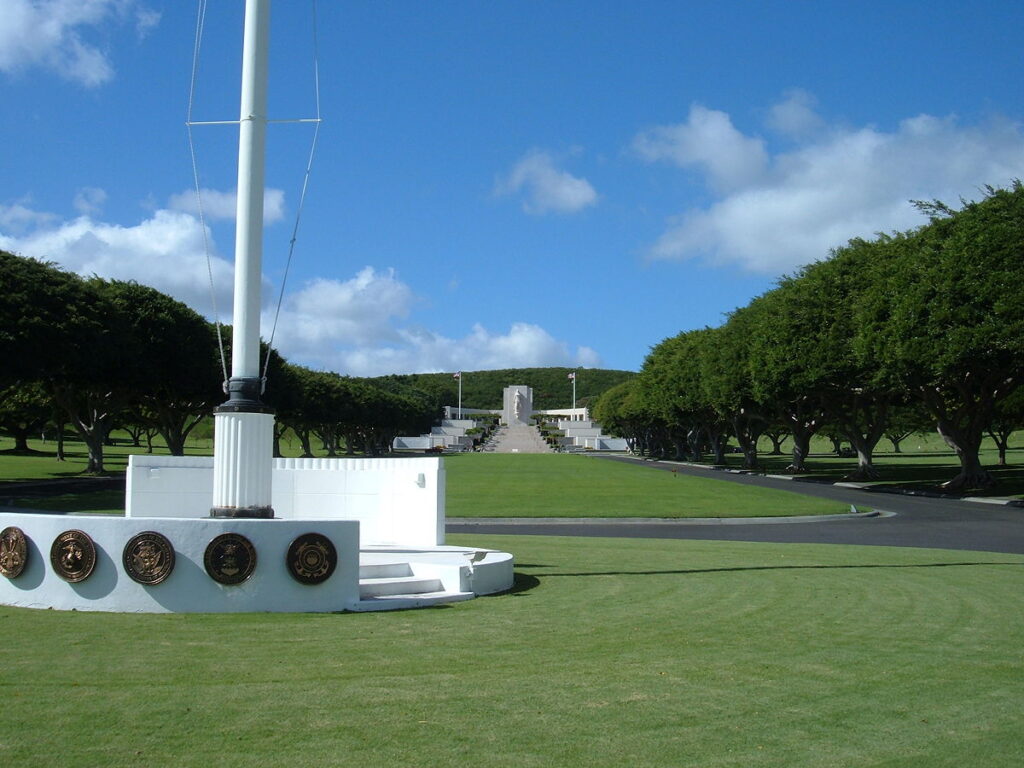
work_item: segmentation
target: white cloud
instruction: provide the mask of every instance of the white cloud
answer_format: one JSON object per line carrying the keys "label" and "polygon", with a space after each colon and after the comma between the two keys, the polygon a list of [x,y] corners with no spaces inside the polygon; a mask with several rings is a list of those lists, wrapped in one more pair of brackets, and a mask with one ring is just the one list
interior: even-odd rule
{"label": "white cloud", "polygon": [[84,215],[94,215],[100,212],[107,198],[107,194],[104,189],[93,187],[86,187],[79,190],[74,197],[73,204],[74,208],[80,213]]}
{"label": "white cloud", "polygon": [[[4,206],[0,208],[0,248],[27,256],[56,263],[68,270],[86,276],[95,275],[110,279],[134,280],[167,293],[212,317],[212,304],[203,232],[196,218],[188,214],[159,209],[149,218],[131,227],[95,221],[87,215],[64,222],[51,215],[17,212],[15,220],[33,225],[29,232],[24,226],[20,232],[7,226]],[[216,299],[221,320],[229,323],[232,294],[233,266],[218,255],[213,247],[211,255],[211,267],[217,292]]]}
{"label": "white cloud", "polygon": [[651,257],[667,259],[702,257],[715,264],[736,264],[748,270],[779,274],[827,256],[830,250],[857,236],[872,237],[876,232],[908,229],[925,222],[908,200],[939,199],[955,204],[962,197],[975,200],[984,184],[1003,185],[1024,175],[1024,136],[1020,126],[999,120],[976,126],[961,126],[955,118],[923,115],[903,120],[893,132],[872,127],[852,128],[826,125],[810,111],[810,97],[797,92],[771,110],[769,120],[775,128],[804,138],[791,150],[768,155],[762,142],[739,133],[726,115],[694,106],[687,122],[640,135],[634,145],[650,160],[668,158],[682,166],[699,166],[715,199],[708,206],[683,209],[649,251]]}
{"label": "white cloud", "polygon": [[[287,355],[316,360],[332,354],[338,346],[370,346],[401,341],[400,335],[393,325],[394,320],[407,316],[415,300],[414,292],[396,277],[393,270],[378,272],[368,265],[347,281],[318,278],[309,282],[296,292],[285,296],[275,334],[275,345]],[[272,310],[264,318],[263,325],[269,335],[274,320]]]}
{"label": "white cloud", "polygon": [[813,110],[817,100],[813,95],[801,89],[792,89],[787,91],[783,100],[777,103],[770,108],[767,119],[768,126],[780,134],[794,138],[804,138],[819,132],[824,126],[824,120]]}
{"label": "white cloud", "polygon": [[704,171],[710,184],[718,192],[728,192],[758,182],[766,170],[768,157],[762,140],[745,136],[733,126],[730,118],[726,113],[708,109],[699,105],[692,105],[687,121],[678,125],[658,126],[638,135],[634,141],[633,147],[642,157],[650,161],[667,160],[681,167],[698,167]]}
{"label": "white cloud", "polygon": [[[236,218],[237,196],[235,190],[225,191],[202,188],[198,202],[194,190],[188,190],[172,195],[168,201],[168,207],[172,210],[198,215],[200,200],[204,218],[209,221],[224,220],[232,220]],[[264,223],[274,223],[283,219],[285,211],[283,189],[267,188],[264,193]]]}
{"label": "white cloud", "polygon": [[539,150],[531,150],[521,158],[506,177],[499,179],[495,186],[495,194],[502,195],[523,194],[523,208],[529,214],[561,213],[574,213],[597,203],[598,194],[587,180],[575,177],[565,171],[558,169],[551,155]]}
{"label": "white cloud", "polygon": [[[393,270],[379,271],[367,266],[347,281],[315,279],[284,299],[273,344],[292,362],[351,375],[370,376],[391,373],[561,365],[597,366],[601,360],[595,351],[585,346],[574,350],[535,324],[514,323],[506,334],[493,334],[477,323],[465,337],[454,339],[418,326],[402,325],[419,301],[411,287],[399,280]],[[263,319],[264,334],[269,334],[274,318],[269,311]]]}
{"label": "white cloud", "polygon": [[13,73],[37,67],[48,69],[67,79],[89,87],[101,85],[113,77],[114,71],[107,52],[101,44],[87,39],[101,29],[134,18],[137,35],[143,35],[159,21],[159,15],[134,0],[4,0],[0,8],[0,72]]}
{"label": "white cloud", "polygon": [[572,349],[568,343],[556,339],[542,327],[529,323],[517,322],[512,324],[507,333],[494,333],[477,323],[463,338],[451,338],[420,328],[400,330],[401,342],[389,345],[339,348],[334,353],[311,363],[356,376],[370,376],[396,372],[433,372],[457,370],[481,370],[503,368],[565,366],[600,367],[600,356],[591,348],[582,346]]}
{"label": "white cloud", "polygon": [[[315,278],[284,297],[273,345],[291,362],[352,375],[377,375],[406,372],[562,365],[597,367],[601,363],[596,352],[588,347],[573,348],[535,324],[515,322],[507,333],[493,333],[476,324],[464,338],[450,338],[407,322],[416,308],[425,304],[392,269],[380,270],[366,266],[348,280]],[[85,216],[65,222],[50,214],[37,213],[22,203],[0,207],[0,249],[52,262],[84,276],[95,275],[109,279],[134,280],[171,295],[213,318],[203,232],[195,215],[161,208],[133,227],[104,223]],[[233,264],[218,255],[211,239],[212,269],[220,321],[230,323],[233,280]],[[272,332],[277,291],[265,281],[262,332],[265,339]]]}
{"label": "white cloud", "polygon": [[10,205],[0,204],[0,233],[5,231],[16,235],[20,235],[40,227],[44,227],[59,221],[59,216],[51,213],[35,211],[28,207],[27,203],[31,201],[26,199]]}

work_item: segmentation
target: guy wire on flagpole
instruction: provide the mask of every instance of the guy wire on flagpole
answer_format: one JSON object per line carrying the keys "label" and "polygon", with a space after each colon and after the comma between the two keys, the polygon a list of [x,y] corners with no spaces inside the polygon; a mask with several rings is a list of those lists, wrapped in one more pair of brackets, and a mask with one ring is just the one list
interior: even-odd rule
{"label": "guy wire on flagpole", "polygon": [[[196,121],[192,119],[200,56],[208,0],[198,0],[197,19],[186,123],[193,171],[197,211],[204,242],[212,305],[226,392],[228,377],[227,366],[214,284],[211,251],[202,202],[200,177],[192,128],[196,126],[227,125],[238,125],[240,120]],[[293,258],[302,213],[305,202],[321,124],[317,0],[311,0],[313,36],[313,71],[316,117],[265,121],[268,123],[313,123],[315,126],[305,170],[284,272],[273,321],[266,358],[261,373],[264,388],[287,279]]]}

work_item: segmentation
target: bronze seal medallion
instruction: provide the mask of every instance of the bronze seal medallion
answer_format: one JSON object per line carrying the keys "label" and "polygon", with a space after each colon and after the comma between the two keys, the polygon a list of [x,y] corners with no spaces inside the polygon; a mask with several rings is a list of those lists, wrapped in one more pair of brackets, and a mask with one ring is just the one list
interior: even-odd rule
{"label": "bronze seal medallion", "polygon": [[27,540],[21,528],[11,526],[4,529],[0,534],[0,574],[12,579],[20,575],[24,569],[27,562]]}
{"label": "bronze seal medallion", "polygon": [[326,581],[333,573],[337,564],[337,552],[331,540],[320,533],[307,533],[296,538],[289,547],[286,558],[286,564],[291,575],[300,583],[314,585]]}
{"label": "bronze seal medallion", "polygon": [[206,548],[204,556],[204,567],[211,578],[222,584],[233,585],[241,583],[248,579],[255,570],[257,557],[255,548],[247,538],[239,534],[225,533],[214,538]]}
{"label": "bronze seal medallion", "polygon": [[50,555],[51,564],[59,577],[66,581],[74,583],[83,581],[91,575],[96,563],[96,549],[93,540],[84,531],[74,529],[60,533],[51,546]]}
{"label": "bronze seal medallion", "polygon": [[175,560],[174,550],[169,540],[159,532],[147,531],[133,536],[124,547],[122,559],[125,570],[130,577],[137,582],[147,585],[156,585],[166,580],[174,568]]}

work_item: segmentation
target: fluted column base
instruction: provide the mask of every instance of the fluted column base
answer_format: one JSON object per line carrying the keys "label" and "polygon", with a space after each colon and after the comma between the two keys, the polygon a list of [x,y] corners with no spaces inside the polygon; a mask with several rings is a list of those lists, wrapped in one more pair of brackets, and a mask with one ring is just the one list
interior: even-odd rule
{"label": "fluted column base", "polygon": [[274,518],[274,512],[271,505],[274,414],[230,410],[223,407],[215,412],[214,480],[211,517],[244,518]]}

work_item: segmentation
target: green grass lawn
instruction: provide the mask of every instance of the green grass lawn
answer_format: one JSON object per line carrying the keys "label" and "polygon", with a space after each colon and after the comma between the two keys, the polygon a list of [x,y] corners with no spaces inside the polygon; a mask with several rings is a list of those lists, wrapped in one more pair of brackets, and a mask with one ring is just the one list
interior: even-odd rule
{"label": "green grass lawn", "polygon": [[394,613],[330,615],[116,615],[1,608],[0,759],[8,765],[152,766],[444,766],[485,765],[547,768],[877,766],[908,768],[1016,767],[1023,762],[1024,627],[1018,605],[1024,582],[1022,556],[911,549],[680,541],[461,536],[453,542],[502,548],[517,554],[517,592],[442,608]]}
{"label": "green grass lawn", "polygon": [[568,454],[459,454],[445,458],[447,481],[446,511],[449,517],[746,517],[829,514],[849,511],[847,506],[786,491],[740,486],[713,478],[695,478],[633,465]]}
{"label": "green grass lawn", "polygon": [[[448,476],[447,513],[453,517],[496,516],[650,516],[654,517],[759,516],[823,514],[847,511],[832,504],[780,490],[730,488],[725,492],[722,482],[712,477],[697,479],[585,459],[579,455],[462,454],[445,457]],[[905,441],[902,455],[880,450],[875,456],[881,484],[933,491],[957,473],[958,460],[934,435],[915,435]],[[84,445],[69,439],[66,462],[55,461],[53,442],[29,441],[38,454],[27,456],[11,454],[12,440],[0,436],[0,482],[79,477],[87,466]],[[981,458],[999,484],[988,491],[971,491],[968,495],[1024,498],[1024,433],[1017,433],[1011,444],[1008,467],[995,467],[996,453],[987,440]],[[841,480],[855,467],[855,461],[827,454],[828,441],[815,437],[807,464],[810,471],[800,479],[833,482]],[[123,501],[108,492],[63,498],[55,508],[40,500],[18,499],[21,506],[59,510],[116,513],[123,510]],[[106,448],[107,468],[113,472],[124,471],[129,455],[146,450],[130,446],[122,434],[117,445]],[[759,459],[763,472],[782,473],[789,462],[788,455],[772,456],[764,450]],[[208,456],[213,449],[208,438],[190,441],[188,453]],[[298,455],[300,446],[286,440],[282,445],[285,455]],[[740,467],[741,456],[729,454],[730,466]],[[156,440],[154,452],[166,454],[166,449]],[[510,493],[511,489],[522,489],[524,494]]]}
{"label": "green grass lawn", "polygon": [[[446,511],[450,517],[510,516],[523,517],[738,517],[829,514],[847,511],[849,507],[780,490],[739,487],[711,478],[693,478],[575,455],[464,454],[445,457],[447,480]],[[124,495],[110,490],[45,498],[15,497],[14,506],[70,512],[124,513]],[[15,480],[80,476],[84,463],[71,473],[51,456],[17,456],[0,454],[0,478]],[[140,450],[118,445],[111,450],[112,457],[123,468],[130,452]]]}

